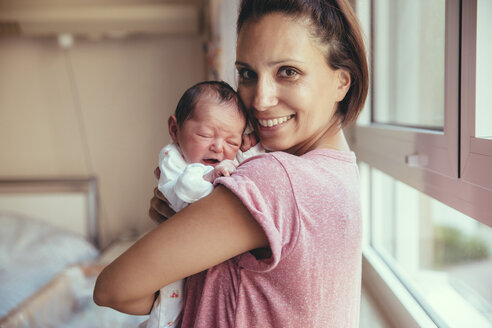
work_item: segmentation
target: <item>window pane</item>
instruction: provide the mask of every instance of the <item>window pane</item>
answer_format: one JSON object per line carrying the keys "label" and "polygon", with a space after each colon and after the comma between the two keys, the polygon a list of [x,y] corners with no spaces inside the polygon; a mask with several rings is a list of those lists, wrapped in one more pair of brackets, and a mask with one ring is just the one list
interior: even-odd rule
{"label": "window pane", "polygon": [[373,168],[371,172],[372,220],[372,245],[381,255],[435,321],[453,327],[490,327],[492,323],[492,228],[480,223]]}
{"label": "window pane", "polygon": [[384,123],[428,128],[442,130],[444,121],[444,67],[445,39],[445,0],[375,0],[374,17],[374,121]]}
{"label": "window pane", "polygon": [[492,64],[490,60],[492,57],[492,19],[492,1],[488,0],[477,0],[477,46],[476,79],[476,127],[475,136],[481,138],[488,138],[492,139],[492,98],[490,94],[491,85],[490,78],[492,75]]}

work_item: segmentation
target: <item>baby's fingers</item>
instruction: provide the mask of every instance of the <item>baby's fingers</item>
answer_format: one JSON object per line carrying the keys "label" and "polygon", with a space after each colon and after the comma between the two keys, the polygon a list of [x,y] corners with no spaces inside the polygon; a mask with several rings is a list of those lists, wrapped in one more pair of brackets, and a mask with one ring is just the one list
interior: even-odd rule
{"label": "baby's fingers", "polygon": [[240,149],[244,152],[248,150],[252,147],[251,142],[250,136],[245,134],[244,136],[243,134],[242,143]]}
{"label": "baby's fingers", "polygon": [[232,171],[227,167],[220,167],[219,170],[220,175],[228,177]]}

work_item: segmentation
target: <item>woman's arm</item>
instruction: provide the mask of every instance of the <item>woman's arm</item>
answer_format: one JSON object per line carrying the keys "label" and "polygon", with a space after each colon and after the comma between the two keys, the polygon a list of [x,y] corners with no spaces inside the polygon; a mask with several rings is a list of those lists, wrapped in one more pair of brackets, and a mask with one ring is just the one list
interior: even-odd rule
{"label": "woman's arm", "polygon": [[[258,248],[268,246],[268,241],[264,232],[241,201],[225,187],[218,185],[211,194],[177,213],[133,245],[133,246],[104,269],[97,280],[94,292],[94,299],[97,304],[111,307],[126,313],[145,314],[149,312],[152,305],[151,298],[157,290],[170,283],[207,269],[239,254]],[[132,302],[137,304],[134,308]]]}

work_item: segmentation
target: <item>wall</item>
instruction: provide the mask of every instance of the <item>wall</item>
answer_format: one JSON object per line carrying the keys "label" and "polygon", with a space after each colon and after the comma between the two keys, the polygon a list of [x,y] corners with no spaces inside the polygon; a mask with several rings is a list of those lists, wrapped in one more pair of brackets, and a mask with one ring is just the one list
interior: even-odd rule
{"label": "wall", "polygon": [[236,40],[237,36],[236,31],[236,23],[239,6],[239,0],[228,0],[226,1],[221,1],[218,8],[217,39],[221,50],[219,60],[220,66],[218,71],[220,78],[227,82],[236,89],[237,87],[237,82],[235,65],[236,55]]}
{"label": "wall", "polygon": [[94,175],[98,177],[101,208],[101,227],[104,246],[120,234],[133,229],[143,231],[153,226],[147,216],[149,202],[156,184],[153,174],[159,149],[168,142],[167,119],[185,89],[205,76],[201,38],[191,37],[136,37],[119,40],[105,40],[99,41],[77,40],[72,48],[64,50],[57,46],[56,39],[0,38],[0,178],[11,177],[57,177]]}

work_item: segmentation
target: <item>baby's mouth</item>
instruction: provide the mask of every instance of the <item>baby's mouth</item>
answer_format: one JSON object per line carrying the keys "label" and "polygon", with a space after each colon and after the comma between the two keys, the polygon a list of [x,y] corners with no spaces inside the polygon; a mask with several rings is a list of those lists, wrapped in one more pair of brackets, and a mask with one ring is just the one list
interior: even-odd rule
{"label": "baby's mouth", "polygon": [[219,160],[215,159],[204,159],[202,160],[204,164],[214,166],[218,164],[219,162]]}

